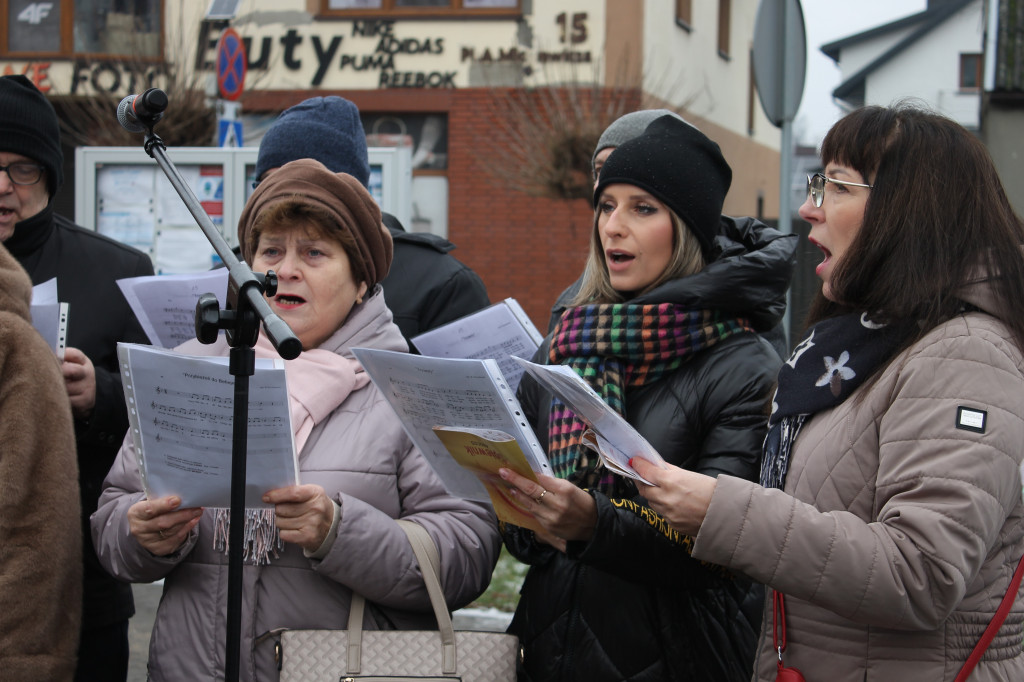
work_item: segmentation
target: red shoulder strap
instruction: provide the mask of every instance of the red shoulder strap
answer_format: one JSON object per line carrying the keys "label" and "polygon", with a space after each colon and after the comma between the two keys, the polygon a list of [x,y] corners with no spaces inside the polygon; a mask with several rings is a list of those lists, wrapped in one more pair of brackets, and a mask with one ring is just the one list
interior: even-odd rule
{"label": "red shoulder strap", "polygon": [[1022,557],[1013,576],[1009,587],[996,612],[982,636],[957,676],[954,682],[966,682],[974,668],[979,661],[998,631],[1009,612],[1015,600],[1024,572],[1024,555]]}

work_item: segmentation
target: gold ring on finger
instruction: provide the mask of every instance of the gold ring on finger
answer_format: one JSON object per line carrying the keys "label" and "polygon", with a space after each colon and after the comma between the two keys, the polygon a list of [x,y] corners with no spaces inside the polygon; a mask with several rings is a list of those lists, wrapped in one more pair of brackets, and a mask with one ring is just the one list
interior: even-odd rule
{"label": "gold ring on finger", "polygon": [[547,490],[546,489],[542,489],[542,491],[540,495],[536,498],[535,497],[535,502],[538,504],[542,504],[543,499],[547,492]]}

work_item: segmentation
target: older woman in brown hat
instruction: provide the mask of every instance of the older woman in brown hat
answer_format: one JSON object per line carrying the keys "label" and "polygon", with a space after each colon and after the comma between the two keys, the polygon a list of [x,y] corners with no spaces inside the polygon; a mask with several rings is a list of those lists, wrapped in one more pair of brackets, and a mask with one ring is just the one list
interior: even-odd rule
{"label": "older woman in brown hat", "polygon": [[[412,445],[396,417],[349,352],[352,346],[404,351],[408,348],[386,305],[379,284],[391,266],[392,244],[374,200],[357,180],[307,159],[286,164],[259,185],[244,209],[238,229],[243,254],[256,271],[275,270],[279,279],[278,291],[268,304],[293,328],[305,352],[285,365],[302,484],[266,492],[265,501],[274,504],[280,547],[246,561],[244,575],[241,678],[277,679],[273,640],[259,636],[275,629],[345,629],[351,597],[356,591],[375,604],[369,628],[422,629],[432,627],[432,610],[408,540],[393,519],[408,518],[426,527],[440,551],[442,583],[451,609],[467,604],[486,589],[500,546],[495,521],[487,506],[449,496],[423,456]],[[179,498],[145,499],[131,441],[127,439],[107,479],[92,529],[102,564],[116,576],[135,583],[166,579],[150,645],[149,680],[215,679],[223,675],[227,556],[213,542],[221,511],[179,508]],[[189,354],[227,355],[224,339],[209,347],[191,341],[178,349]],[[256,347],[257,356],[272,357],[274,349],[262,336]]]}

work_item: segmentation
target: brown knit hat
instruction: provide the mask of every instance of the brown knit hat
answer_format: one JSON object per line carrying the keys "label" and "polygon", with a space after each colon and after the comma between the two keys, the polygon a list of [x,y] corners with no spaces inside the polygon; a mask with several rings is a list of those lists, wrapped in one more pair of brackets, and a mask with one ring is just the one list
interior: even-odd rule
{"label": "brown knit hat", "polygon": [[245,261],[252,264],[254,245],[250,238],[253,225],[258,215],[269,207],[281,201],[296,201],[325,209],[334,217],[337,228],[347,230],[355,239],[365,270],[370,290],[387,275],[393,257],[393,243],[390,234],[381,224],[381,212],[375,200],[357,179],[345,173],[332,173],[321,163],[312,159],[301,159],[284,164],[259,184],[245,205],[238,223],[238,238]]}

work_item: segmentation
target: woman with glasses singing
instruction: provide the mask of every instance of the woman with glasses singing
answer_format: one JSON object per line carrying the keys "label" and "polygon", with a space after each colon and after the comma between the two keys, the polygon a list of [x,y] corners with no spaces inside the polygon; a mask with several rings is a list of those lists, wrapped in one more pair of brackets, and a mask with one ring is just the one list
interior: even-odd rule
{"label": "woman with glasses singing", "polygon": [[954,681],[967,661],[979,659],[971,681],[1024,680],[1024,606],[1019,589],[1024,539],[1021,470],[1024,442],[1024,224],[1010,206],[987,150],[971,132],[941,116],[905,105],[892,108],[867,107],[847,115],[830,130],[821,148],[824,173],[813,176],[800,215],[812,225],[809,238],[825,255],[816,270],[824,285],[811,310],[807,335],[780,371],[759,485],[728,476],[714,479],[671,466],[661,470],[637,460],[636,468],[656,485],[643,492],[679,532],[695,537],[693,556],[746,574],[770,587],[755,670],[757,680],[775,680],[781,666],[799,669],[809,681]]}
{"label": "woman with glasses singing", "polygon": [[[719,234],[723,201],[731,181],[731,171],[715,142],[674,115],[663,115],[612,152],[601,169],[594,195],[595,214],[589,258],[578,294],[562,314],[545,346],[544,361],[571,367],[672,463],[711,476],[726,474],[745,480],[757,479],[769,397],[782,358],[754,330],[753,318],[784,306],[790,250],[762,240],[762,249],[750,249]],[[540,484],[502,472],[546,532],[504,527],[505,544],[516,557],[530,565],[510,631],[519,636],[524,651],[522,680],[581,682],[692,680],[748,681],[761,609],[761,590],[744,577],[691,559],[689,539],[673,531],[647,504],[631,480],[612,474],[581,441],[585,426],[566,406],[525,377],[519,391],[523,408],[546,447],[556,477],[539,476]]]}

